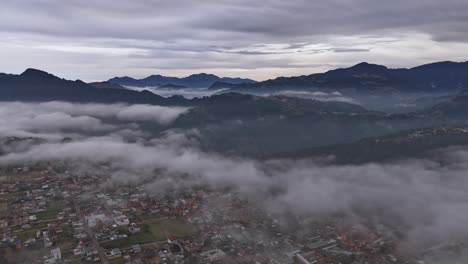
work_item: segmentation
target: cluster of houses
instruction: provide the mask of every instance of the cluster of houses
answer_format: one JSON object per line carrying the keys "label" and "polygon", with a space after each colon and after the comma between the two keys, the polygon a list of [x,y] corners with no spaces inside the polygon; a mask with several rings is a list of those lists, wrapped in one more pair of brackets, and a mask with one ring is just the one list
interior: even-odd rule
{"label": "cluster of houses", "polygon": [[[232,193],[214,192],[202,188],[160,195],[142,185],[128,185],[108,186],[106,177],[94,175],[73,175],[67,172],[53,173],[48,169],[15,168],[10,174],[34,175],[23,180],[14,178],[0,183],[0,197],[6,197],[0,203],[6,204],[7,210],[0,211],[0,249],[22,250],[45,249],[47,253],[38,259],[36,263],[57,264],[77,260],[100,263],[107,263],[118,260],[127,264],[152,263],[171,264],[198,263],[203,264],[218,263],[293,264],[322,264],[327,263],[360,264],[365,263],[382,264],[403,263],[395,252],[395,245],[391,238],[377,232],[363,236],[354,235],[352,228],[345,230],[338,229],[333,221],[296,224],[266,213]],[[177,237],[167,234],[165,240],[137,240],[149,231],[143,228],[152,222],[181,221],[195,227],[196,232],[186,237]],[[287,228],[297,226],[308,226],[307,230]]]}

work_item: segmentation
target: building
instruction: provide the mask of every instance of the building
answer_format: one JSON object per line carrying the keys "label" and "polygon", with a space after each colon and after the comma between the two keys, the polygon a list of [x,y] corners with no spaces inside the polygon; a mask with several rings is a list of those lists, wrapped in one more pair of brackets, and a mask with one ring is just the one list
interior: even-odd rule
{"label": "building", "polygon": [[114,222],[119,226],[126,226],[130,224],[129,220],[126,216],[122,215],[120,216],[114,217]]}
{"label": "building", "polygon": [[120,249],[119,248],[116,248],[112,249],[112,250],[105,253],[106,257],[110,259],[120,257],[122,256],[122,253]]}
{"label": "building", "polygon": [[51,255],[54,260],[59,261],[61,260],[62,256],[61,257],[61,252],[60,248],[56,248],[51,250]]}
{"label": "building", "polygon": [[332,239],[328,239],[330,240],[319,240],[315,242],[307,244],[306,247],[311,250],[314,250],[326,247],[330,247],[331,246],[336,245],[336,240]]}
{"label": "building", "polygon": [[200,253],[200,256],[204,261],[209,263],[222,260],[227,255],[222,250],[218,249],[214,249],[214,250],[207,251]]}
{"label": "building", "polygon": [[313,261],[313,260],[310,261],[300,254],[298,253],[294,256],[293,260],[294,258],[294,263],[297,264],[312,264],[317,263],[317,261]]}
{"label": "building", "polygon": [[142,250],[140,245],[138,244],[130,246],[132,247],[133,254],[134,253],[140,253]]}

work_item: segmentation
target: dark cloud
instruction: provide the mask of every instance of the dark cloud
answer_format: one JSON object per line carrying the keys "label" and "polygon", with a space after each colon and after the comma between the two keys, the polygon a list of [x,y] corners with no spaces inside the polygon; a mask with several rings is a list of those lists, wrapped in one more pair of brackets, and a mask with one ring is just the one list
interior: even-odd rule
{"label": "dark cloud", "polygon": [[[92,37],[126,39],[157,40],[170,42],[179,39],[210,39],[233,40],[240,42],[269,38],[274,41],[286,38],[301,38],[324,34],[358,35],[371,32],[376,33],[383,30],[396,29],[407,29],[429,33],[436,38],[445,39],[447,35],[459,35],[451,39],[467,40],[468,2],[460,0],[448,0],[443,2],[432,0],[422,2],[398,0],[386,3],[380,3],[369,0],[356,0],[308,1],[304,0],[288,1],[269,0],[256,3],[244,0],[210,1],[197,2],[191,1],[114,1],[106,0],[86,3],[65,1],[47,0],[33,1],[8,1],[2,7],[2,31],[20,31],[74,37]],[[240,39],[239,36],[249,36],[249,40]]]}
{"label": "dark cloud", "polygon": [[[452,47],[436,43],[440,41],[456,42],[465,44],[468,39],[468,2],[462,0],[394,1],[382,3],[370,0],[292,1],[271,0],[255,2],[245,0],[197,1],[180,0],[170,1],[114,1],[108,0],[85,2],[50,0],[33,1],[19,0],[3,2],[0,12],[0,35],[5,41],[1,46],[5,56],[9,54],[18,59],[14,62],[0,64],[0,70],[11,72],[35,65],[58,71],[67,76],[76,75],[85,79],[101,78],[105,75],[145,75],[153,71],[193,73],[193,69],[214,68],[218,61],[231,61],[231,65],[216,72],[231,76],[241,74],[261,78],[272,77],[280,68],[276,65],[269,65],[269,61],[276,59],[284,62],[285,74],[296,73],[307,73],[307,69],[288,68],[288,60],[341,64],[355,63],[363,60],[374,61],[399,66],[407,65],[412,59],[412,65],[433,60],[459,59]],[[420,50],[417,46],[425,46],[440,45],[426,57],[422,57],[414,50]],[[365,52],[370,54],[363,59],[351,54]],[[300,55],[305,50],[310,50],[307,58]],[[155,60],[159,61],[158,65],[148,63]],[[250,71],[251,67],[260,69],[255,72]],[[389,42],[389,38],[400,43]],[[177,66],[180,71],[172,71]],[[61,64],[60,68],[52,64]],[[133,65],[140,65],[138,70]],[[354,39],[341,39],[347,37]]]}

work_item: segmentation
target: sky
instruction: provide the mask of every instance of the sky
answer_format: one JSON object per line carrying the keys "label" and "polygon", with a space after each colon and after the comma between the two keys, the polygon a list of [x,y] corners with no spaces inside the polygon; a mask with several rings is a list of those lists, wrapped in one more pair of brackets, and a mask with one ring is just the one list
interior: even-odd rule
{"label": "sky", "polygon": [[0,11],[0,72],[20,73],[27,68],[38,68],[65,78],[89,81],[105,80],[115,76],[145,77],[152,74],[159,74],[171,76],[185,76],[195,73],[206,72],[228,77],[244,77],[261,80],[282,76],[304,75],[352,65],[364,61],[385,65],[389,67],[410,67],[432,62],[449,60],[458,61],[468,61],[468,0],[400,0],[386,1],[364,0],[265,0],[261,1],[241,0],[206,0],[202,1],[186,0],[102,0],[98,1],[44,0],[15,0],[3,2]]}

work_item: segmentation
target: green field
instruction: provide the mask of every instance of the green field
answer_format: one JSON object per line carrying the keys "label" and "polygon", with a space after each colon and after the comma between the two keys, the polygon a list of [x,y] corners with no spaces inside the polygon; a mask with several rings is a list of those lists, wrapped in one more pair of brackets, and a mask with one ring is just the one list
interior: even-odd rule
{"label": "green field", "polygon": [[179,220],[164,220],[148,224],[149,232],[158,240],[162,240],[166,239],[166,235],[168,236],[183,237],[187,237],[193,234],[195,230],[193,226],[187,223],[183,222]]}
{"label": "green field", "polygon": [[0,249],[0,263],[4,264],[27,263],[42,263],[42,256],[50,254],[50,248],[41,248],[24,248],[20,250],[10,249],[12,248],[6,248]]}
{"label": "green field", "polygon": [[61,212],[63,210],[64,206],[64,202],[62,201],[51,201],[48,205],[47,210],[42,212],[39,212],[34,215],[36,215],[38,220],[49,220],[57,218],[57,214]]}
{"label": "green field", "polygon": [[33,225],[32,223],[32,228],[27,230],[22,231],[17,233],[18,238],[24,241],[30,238],[35,238],[36,232],[47,227],[47,223],[34,223]]}
{"label": "green field", "polygon": [[178,238],[189,237],[195,232],[195,228],[191,225],[187,223],[183,222],[179,220],[162,220],[152,223],[144,224],[140,226],[142,231],[134,235],[130,235],[126,238],[113,241],[106,242],[102,244],[103,247],[108,248],[123,248],[128,247],[134,244],[142,244],[151,242],[156,241],[161,241],[166,239],[166,232],[168,236],[174,236]]}
{"label": "green field", "polygon": [[15,192],[9,192],[2,194],[0,194],[0,199],[5,200],[13,199],[18,196],[22,194],[23,194],[23,192],[17,191]]}
{"label": "green field", "polygon": [[17,233],[18,239],[23,240],[21,241],[26,241],[28,239],[37,237],[36,236],[36,232],[39,230],[35,229],[30,229],[32,230],[28,230]]}
{"label": "green field", "polygon": [[7,209],[7,205],[8,205],[6,201],[0,201],[0,212],[6,211]]}

